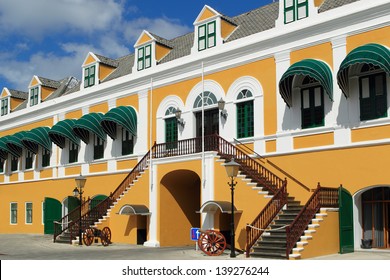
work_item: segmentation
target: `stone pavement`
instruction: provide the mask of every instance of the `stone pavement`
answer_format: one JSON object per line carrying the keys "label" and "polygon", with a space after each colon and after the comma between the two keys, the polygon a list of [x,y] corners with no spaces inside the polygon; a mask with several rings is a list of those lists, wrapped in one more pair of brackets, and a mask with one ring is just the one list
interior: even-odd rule
{"label": "stone pavement", "polygon": [[[226,250],[222,255],[215,257],[206,256],[203,252],[195,250],[195,246],[179,247],[168,247],[152,248],[134,245],[115,243],[105,247],[100,244],[93,244],[89,247],[85,246],[73,246],[68,244],[52,243],[52,235],[32,234],[0,234],[0,260],[221,260],[230,259],[230,251]],[[362,250],[354,253],[341,255],[337,254],[313,258],[313,260],[390,260],[390,250]],[[245,260],[244,254],[238,254],[236,260]]]}

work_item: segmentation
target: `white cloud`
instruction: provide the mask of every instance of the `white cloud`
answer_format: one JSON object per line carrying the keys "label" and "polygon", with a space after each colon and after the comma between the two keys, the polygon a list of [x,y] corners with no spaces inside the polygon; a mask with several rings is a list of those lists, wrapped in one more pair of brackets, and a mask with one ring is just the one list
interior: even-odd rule
{"label": "white cloud", "polygon": [[48,32],[70,30],[81,31],[87,33],[91,33],[98,30],[108,30],[110,26],[122,18],[122,13],[123,5],[121,1],[115,0],[32,0],[0,0],[0,31],[4,34],[18,32],[31,36],[43,36]]}

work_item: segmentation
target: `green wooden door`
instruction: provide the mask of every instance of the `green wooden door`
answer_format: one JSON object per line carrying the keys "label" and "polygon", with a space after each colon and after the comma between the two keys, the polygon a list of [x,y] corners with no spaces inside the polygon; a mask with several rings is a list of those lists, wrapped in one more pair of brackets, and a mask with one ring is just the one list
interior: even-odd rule
{"label": "green wooden door", "polygon": [[177,148],[178,135],[177,120],[174,116],[173,118],[169,118],[165,120],[165,140],[167,144],[167,149],[173,149]]}
{"label": "green wooden door", "polygon": [[50,198],[46,197],[44,201],[44,208],[43,212],[44,216],[43,220],[44,222],[44,234],[54,234],[54,221],[57,221],[61,219],[61,213],[62,215],[61,207],[61,203],[57,200],[53,198]]}
{"label": "green wooden door", "polygon": [[94,208],[100,203],[108,197],[105,195],[98,195],[96,196],[91,200],[90,205],[90,209],[93,209]]}
{"label": "green wooden door", "polygon": [[354,244],[353,223],[353,205],[352,198],[351,194],[347,190],[340,186],[339,191],[339,223],[340,245],[340,254],[349,253],[354,252]]}
{"label": "green wooden door", "polygon": [[68,213],[72,212],[72,211],[80,205],[79,199],[77,198],[72,196],[68,196],[67,203],[68,209]]}

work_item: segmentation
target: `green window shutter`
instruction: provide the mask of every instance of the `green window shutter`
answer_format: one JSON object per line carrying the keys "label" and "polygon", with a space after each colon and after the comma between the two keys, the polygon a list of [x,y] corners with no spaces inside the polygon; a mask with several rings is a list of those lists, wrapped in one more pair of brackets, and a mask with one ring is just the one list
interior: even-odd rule
{"label": "green window shutter", "polygon": [[89,68],[85,68],[84,71],[84,88],[90,87],[89,86]]}
{"label": "green window shutter", "polygon": [[144,61],[145,69],[151,67],[151,45],[147,45],[146,47],[145,45],[145,57]]}
{"label": "green window shutter", "polygon": [[206,30],[206,24],[205,24],[198,27],[198,50],[200,51],[205,50],[207,45],[206,44],[206,37],[207,39]]}
{"label": "green window shutter", "polygon": [[138,64],[137,69],[139,70],[143,70],[144,68],[144,47],[142,47],[138,49]]}
{"label": "green window shutter", "polygon": [[295,21],[295,1],[297,0],[284,0],[284,20],[285,24]]}
{"label": "green window shutter", "polygon": [[11,213],[10,214],[11,224],[17,224],[17,203],[11,203],[10,208],[11,208],[10,211]]}
{"label": "green window shutter", "polygon": [[50,165],[50,151],[46,149],[42,148],[42,167],[46,167]]}
{"label": "green window shutter", "polygon": [[253,137],[254,133],[254,118],[253,101],[248,101],[246,102],[238,103],[237,106],[237,137],[240,138]]}
{"label": "green window shutter", "polygon": [[178,135],[177,120],[175,117],[173,117],[165,120],[165,140],[167,144],[167,149],[172,149],[177,148]]}
{"label": "green window shutter", "polygon": [[306,88],[301,91],[301,108],[302,128],[307,128],[323,126],[324,124],[324,100],[323,89],[320,85],[316,87]]}
{"label": "green window shutter", "polygon": [[91,66],[89,70],[89,86],[93,86],[95,83],[95,66]]}
{"label": "green window shutter", "polygon": [[122,155],[128,155],[133,153],[133,145],[134,147],[133,140],[133,135],[129,133],[126,129],[122,128]]}
{"label": "green window shutter", "polygon": [[360,117],[361,121],[382,118],[387,116],[387,101],[386,78],[386,73],[379,73],[361,77],[359,80],[360,102]]}
{"label": "green window shutter", "polygon": [[1,158],[0,160],[0,173],[3,173],[4,171],[4,162]]}
{"label": "green window shutter", "polygon": [[27,150],[26,154],[25,165],[25,169],[30,169],[34,166],[32,166],[33,162],[33,153],[31,151]]}
{"label": "green window shutter", "polygon": [[210,23],[208,23],[207,28],[207,48],[211,48],[215,46],[216,44],[216,22],[214,21]]}
{"label": "green window shutter", "polygon": [[4,100],[5,105],[4,106],[4,115],[8,114],[8,98]]}
{"label": "green window shutter", "polygon": [[101,138],[94,134],[94,160],[95,160],[103,158],[104,154],[104,142]]}
{"label": "green window shutter", "polygon": [[69,163],[73,163],[78,162],[78,145],[70,141],[69,142]]}
{"label": "green window shutter", "polygon": [[297,0],[297,5],[296,3],[297,8],[296,13],[297,17],[296,15],[297,20],[299,20],[308,17],[308,0]]}
{"label": "green window shutter", "polygon": [[18,169],[18,164],[19,158],[13,155],[11,157],[11,172],[19,170]]}
{"label": "green window shutter", "polygon": [[31,202],[27,202],[25,205],[26,209],[25,217],[26,221],[25,220],[26,224],[31,224],[33,220],[33,204]]}

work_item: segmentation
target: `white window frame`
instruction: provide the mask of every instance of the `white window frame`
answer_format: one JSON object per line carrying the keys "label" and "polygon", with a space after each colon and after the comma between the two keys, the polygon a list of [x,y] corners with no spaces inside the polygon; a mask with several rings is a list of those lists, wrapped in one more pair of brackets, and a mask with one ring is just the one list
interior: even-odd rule
{"label": "white window frame", "polygon": [[[9,114],[10,112],[10,98],[8,97],[4,97],[6,98],[2,98],[0,102],[1,102],[0,107],[1,105],[1,116],[4,116]],[[6,112],[4,109],[4,103],[6,103]]]}
{"label": "white window frame", "polygon": [[41,102],[41,86],[37,85],[38,86],[31,87],[29,90],[29,100],[28,102],[30,107],[37,105]]}
{"label": "white window frame", "polygon": [[[10,202],[10,224],[13,225],[17,225],[18,223],[18,203],[16,202]],[[16,221],[14,223],[12,220],[12,205],[16,205],[16,218],[15,216]]]}

